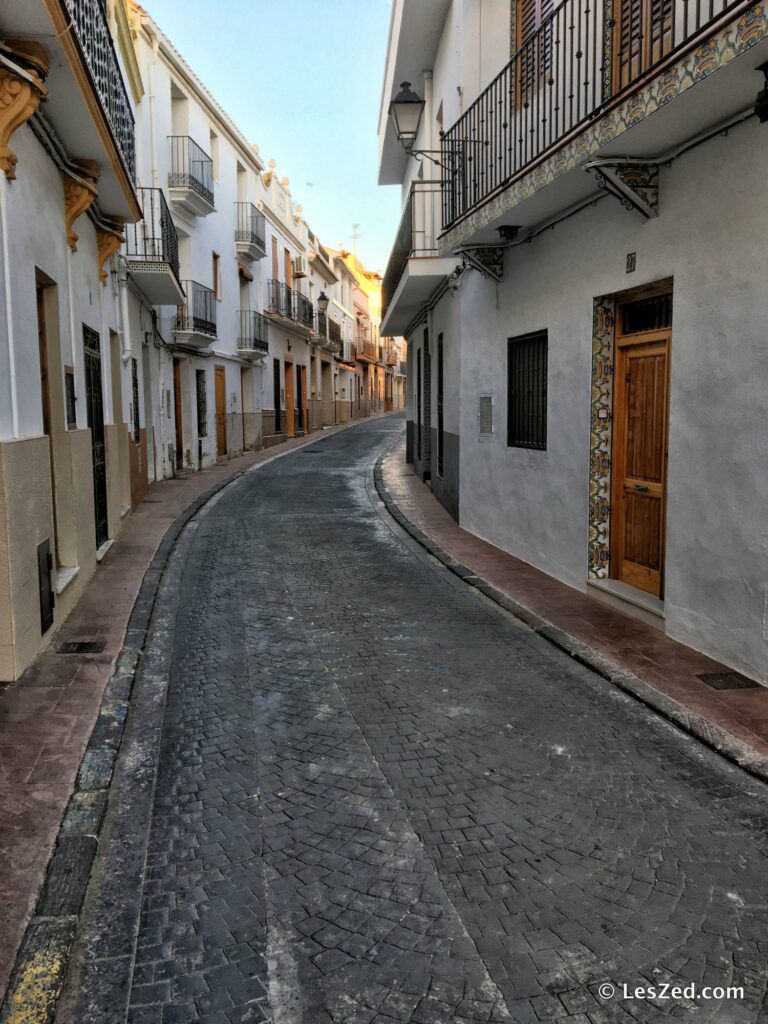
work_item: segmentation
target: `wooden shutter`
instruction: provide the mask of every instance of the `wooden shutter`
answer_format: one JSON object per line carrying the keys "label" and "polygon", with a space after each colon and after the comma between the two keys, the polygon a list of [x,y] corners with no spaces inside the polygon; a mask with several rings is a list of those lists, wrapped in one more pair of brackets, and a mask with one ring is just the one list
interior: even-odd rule
{"label": "wooden shutter", "polygon": [[[525,103],[526,94],[539,87],[538,78],[550,67],[552,44],[551,25],[546,22],[554,9],[554,0],[518,0],[517,45],[519,54],[518,61],[518,81],[519,99]],[[538,32],[546,25],[543,32]]]}

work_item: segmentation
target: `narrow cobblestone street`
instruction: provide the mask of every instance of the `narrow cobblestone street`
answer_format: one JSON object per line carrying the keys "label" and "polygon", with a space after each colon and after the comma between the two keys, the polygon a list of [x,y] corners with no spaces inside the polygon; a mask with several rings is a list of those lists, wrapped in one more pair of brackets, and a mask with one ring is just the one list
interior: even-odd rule
{"label": "narrow cobblestone street", "polygon": [[[184,566],[129,1013],[130,1024],[287,1022],[350,1024],[568,1021],[574,1024],[672,1019],[743,1024],[765,1017],[768,798],[765,787],[675,729],[516,622],[415,547],[383,512],[373,490],[371,463],[403,429],[400,417],[367,423],[316,442],[240,479],[201,519]],[[744,987],[744,998],[621,1000],[619,988],[665,983]],[[609,981],[618,987],[613,1000],[599,998],[598,986]]]}

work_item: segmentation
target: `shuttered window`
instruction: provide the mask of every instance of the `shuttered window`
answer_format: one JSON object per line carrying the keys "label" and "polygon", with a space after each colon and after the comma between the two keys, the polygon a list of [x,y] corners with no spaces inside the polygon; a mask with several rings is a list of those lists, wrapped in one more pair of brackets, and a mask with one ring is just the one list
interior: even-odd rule
{"label": "shuttered window", "polygon": [[665,56],[673,47],[673,0],[615,0],[617,14],[614,41],[614,77],[616,90],[623,88]]}
{"label": "shuttered window", "polygon": [[540,79],[550,69],[552,50],[552,35],[551,22],[547,20],[554,10],[554,0],[518,0],[517,44],[519,52],[519,76],[518,85],[520,102],[525,103],[527,94],[538,89],[541,84]]}
{"label": "shuttered window", "polygon": [[548,336],[546,330],[508,340],[508,446],[544,450],[547,446],[547,360]]}

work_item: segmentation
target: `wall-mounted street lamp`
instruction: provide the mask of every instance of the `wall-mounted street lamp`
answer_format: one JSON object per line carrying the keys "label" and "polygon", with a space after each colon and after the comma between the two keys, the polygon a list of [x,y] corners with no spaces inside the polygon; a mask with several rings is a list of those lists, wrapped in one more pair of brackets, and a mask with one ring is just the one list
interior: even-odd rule
{"label": "wall-mounted street lamp", "polygon": [[401,82],[400,91],[391,101],[389,107],[389,113],[398,140],[403,146],[408,156],[421,157],[425,156],[439,167],[441,162],[433,156],[441,151],[413,149],[425,106],[425,102],[412,90],[410,82]]}
{"label": "wall-mounted street lamp", "polygon": [[397,137],[407,151],[411,151],[417,137],[419,127],[425,106],[425,102],[412,90],[410,82],[401,82],[400,91],[391,101],[389,111]]}
{"label": "wall-mounted street lamp", "polygon": [[323,290],[318,297],[316,303],[317,307],[321,314],[326,315],[329,304],[329,298]]}

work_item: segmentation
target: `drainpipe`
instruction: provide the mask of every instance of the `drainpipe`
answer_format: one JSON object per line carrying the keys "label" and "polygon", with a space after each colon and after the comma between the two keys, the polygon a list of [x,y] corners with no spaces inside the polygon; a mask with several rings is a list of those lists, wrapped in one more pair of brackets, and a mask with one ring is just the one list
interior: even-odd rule
{"label": "drainpipe", "polygon": [[10,266],[7,221],[7,196],[8,182],[5,174],[0,172],[0,244],[2,252],[3,286],[5,297],[8,355],[8,377],[10,396],[12,437],[19,437],[18,404],[16,389],[17,379],[15,369],[15,346],[12,310],[12,285],[10,275]]}
{"label": "drainpipe", "polygon": [[122,364],[127,366],[133,351],[131,336],[128,297],[128,272],[124,260],[120,256],[118,274],[121,351]]}
{"label": "drainpipe", "polygon": [[151,178],[153,187],[158,187],[158,181],[159,175],[157,166],[155,118],[155,95],[154,91],[155,71],[158,58],[159,41],[155,35],[152,41],[152,47],[153,55],[148,68],[148,99],[149,105],[150,139]]}

